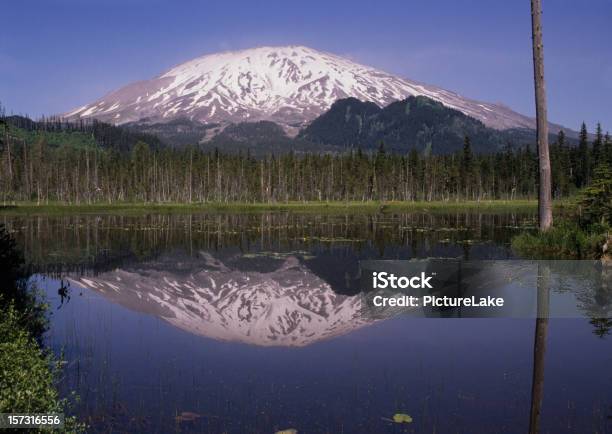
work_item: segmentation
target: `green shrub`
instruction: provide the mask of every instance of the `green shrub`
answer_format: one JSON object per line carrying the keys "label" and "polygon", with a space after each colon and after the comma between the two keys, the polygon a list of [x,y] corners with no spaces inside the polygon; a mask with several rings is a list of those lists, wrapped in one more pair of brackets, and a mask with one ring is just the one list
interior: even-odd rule
{"label": "green shrub", "polygon": [[2,319],[0,321],[0,412],[49,412],[57,410],[57,393],[54,387],[52,372],[50,368],[52,363],[50,357],[44,355],[35,339],[25,330],[21,327],[22,317],[11,304],[4,310]]}
{"label": "green shrub", "polygon": [[593,181],[582,193],[582,198],[580,202],[580,212],[581,210],[580,220],[583,225],[591,225],[595,224],[606,225],[612,224],[612,169],[606,163],[601,163],[595,168]]}
{"label": "green shrub", "polygon": [[47,325],[47,319],[45,313],[48,306],[42,300],[35,285],[30,283],[30,274],[22,253],[17,247],[16,242],[1,223],[0,226],[0,312],[5,306],[12,305],[15,310],[20,313],[19,317],[21,322],[20,327],[24,328],[33,336],[40,338],[46,329]]}
{"label": "green shrub", "polygon": [[542,233],[534,233],[526,232],[515,237],[512,241],[512,248],[522,256],[535,259],[599,259],[603,253],[603,246],[609,233],[612,222],[612,169],[606,163],[600,163],[595,170],[593,180],[590,185],[583,190],[577,202],[572,205],[565,216],[560,220],[556,221],[552,229]]}
{"label": "green shrub", "polygon": [[[38,293],[37,289],[29,280],[30,274],[21,253],[17,248],[14,240],[2,225],[0,225],[0,413],[66,413],[69,408],[68,400],[59,398],[56,384],[60,371],[60,363],[42,346],[42,337],[47,325],[47,305]],[[84,426],[76,421],[76,417],[66,417],[64,432],[84,432]]]}
{"label": "green shrub", "polygon": [[[55,361],[50,354],[42,350],[39,344],[22,325],[24,320],[23,314],[16,310],[13,304],[4,307],[0,321],[0,413],[66,413],[69,401],[60,399],[55,385],[59,372],[59,362]],[[84,432],[84,426],[78,423],[74,417],[66,417],[65,424],[65,432]]]}
{"label": "green shrub", "polygon": [[512,239],[512,248],[522,256],[534,259],[597,259],[601,257],[603,245],[605,241],[607,227],[603,225],[592,225],[585,229],[576,223],[565,220],[561,220],[549,231],[541,233],[535,233],[525,232]]}

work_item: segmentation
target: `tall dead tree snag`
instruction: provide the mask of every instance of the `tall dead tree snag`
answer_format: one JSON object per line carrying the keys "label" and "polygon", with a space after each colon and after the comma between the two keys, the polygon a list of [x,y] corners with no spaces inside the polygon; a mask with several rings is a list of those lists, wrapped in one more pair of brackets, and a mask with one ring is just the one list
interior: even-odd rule
{"label": "tall dead tree snag", "polygon": [[550,312],[550,297],[551,271],[548,265],[544,264],[537,264],[538,273],[537,282],[537,314],[535,330],[533,356],[533,363],[532,384],[530,413],[529,434],[538,434],[540,431],[540,424],[542,404],[544,393],[544,384],[545,358],[549,318]]}
{"label": "tall dead tree snag", "polygon": [[533,57],[535,90],[537,129],[537,137],[539,164],[539,198],[538,202],[539,218],[539,227],[540,231],[545,231],[551,228],[553,223],[552,210],[551,183],[551,171],[548,140],[548,132],[547,109],[545,85],[544,67],[543,43],[541,17],[542,13],[541,0],[531,0],[532,16]]}

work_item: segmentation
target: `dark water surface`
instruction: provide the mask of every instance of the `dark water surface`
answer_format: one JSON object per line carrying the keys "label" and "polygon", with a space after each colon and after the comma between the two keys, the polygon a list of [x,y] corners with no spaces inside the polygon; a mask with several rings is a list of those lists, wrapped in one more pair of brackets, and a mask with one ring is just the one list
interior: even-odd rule
{"label": "dark water surface", "polygon": [[[53,308],[47,341],[66,361],[62,388],[78,392],[77,414],[91,425],[90,432],[144,432],[269,433],[292,428],[301,433],[525,433],[529,425],[535,319],[414,318],[399,316],[375,320],[359,315],[358,261],[364,259],[401,259],[435,257],[482,259],[511,259],[510,237],[535,223],[535,215],[458,213],[449,214],[303,215],[280,214],[23,217],[0,217],[24,249]],[[550,319],[546,347],[541,433],[612,433],[612,345],[609,321],[586,318]],[[388,420],[396,413],[410,414],[412,424],[394,424]],[[602,292],[595,295],[597,305],[610,307],[612,295]],[[68,286],[66,299],[57,294],[61,285]]]}

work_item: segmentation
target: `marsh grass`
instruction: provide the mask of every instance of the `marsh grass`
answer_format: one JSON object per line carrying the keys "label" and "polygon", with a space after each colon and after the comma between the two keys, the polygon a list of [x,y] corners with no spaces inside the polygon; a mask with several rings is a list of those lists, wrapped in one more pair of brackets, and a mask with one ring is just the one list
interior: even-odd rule
{"label": "marsh grass", "polygon": [[549,231],[542,233],[536,231],[523,233],[513,238],[511,247],[521,256],[533,259],[599,259],[602,253],[602,249],[606,236],[606,228],[599,225],[585,229],[580,226],[575,222],[567,220],[562,220]]}
{"label": "marsh grass", "polygon": [[553,228],[545,232],[528,231],[518,235],[512,239],[512,249],[521,256],[533,259],[600,259],[603,254],[603,246],[610,234],[611,229],[612,191],[612,180],[608,179],[610,175],[601,175],[601,169],[598,176],[589,187],[583,190],[579,195],[567,200],[555,210],[555,222]]}
{"label": "marsh grass", "polygon": [[59,203],[39,204],[26,202],[7,205],[0,205],[0,214],[11,215],[52,215],[75,214],[144,214],[183,213],[187,214],[208,213],[254,213],[259,212],[342,213],[387,213],[409,211],[440,212],[475,210],[482,212],[508,212],[532,210],[537,207],[537,202],[530,200],[494,200],[490,201],[444,201],[426,202],[422,201],[406,202],[380,202],[376,201],[366,202],[291,202],[259,203],[238,203],[234,202],[218,203],[185,204],[181,203],[126,203],[104,204],[65,204]]}

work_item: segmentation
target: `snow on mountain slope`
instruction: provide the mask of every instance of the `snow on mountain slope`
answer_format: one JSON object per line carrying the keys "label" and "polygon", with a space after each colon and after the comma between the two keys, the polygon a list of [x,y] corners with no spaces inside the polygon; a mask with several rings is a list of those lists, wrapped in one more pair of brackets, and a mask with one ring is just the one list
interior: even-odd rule
{"label": "snow on mountain slope", "polygon": [[207,253],[201,253],[201,259],[182,259],[139,264],[135,266],[103,273],[93,277],[74,277],[71,282],[98,292],[111,301],[133,310],[155,315],[173,325],[191,333],[219,340],[239,342],[263,346],[303,346],[346,333],[376,321],[363,315],[361,297],[336,294],[327,283],[311,271],[294,256],[290,256],[282,262],[276,260],[276,267],[266,266],[267,271],[256,271],[227,266]]}
{"label": "snow on mountain slope", "polygon": [[534,120],[500,105],[475,101],[443,89],[407,80],[368,66],[361,65],[339,56],[302,46],[264,47],[206,55],[184,63],[155,78],[130,84],[96,101],[65,114],[68,119],[95,118],[117,124],[136,121],[146,118],[157,122],[182,117],[207,123],[270,120],[286,125],[303,125],[327,110],[338,99],[351,97],[374,102],[380,106],[411,96],[424,95],[480,120],[488,126],[499,129],[516,128],[535,128]]}

